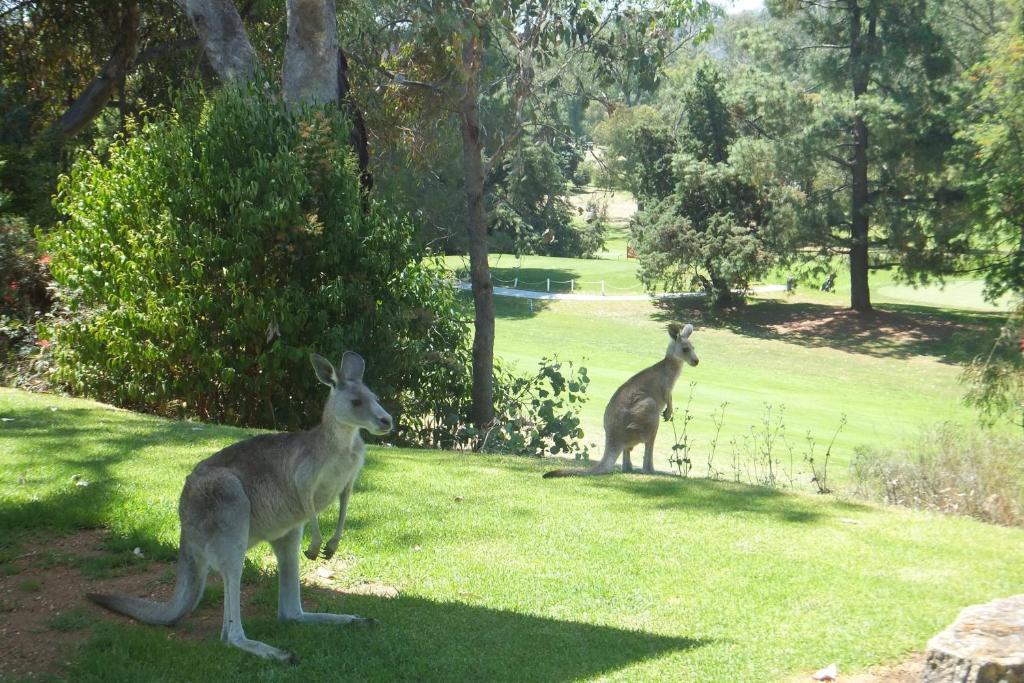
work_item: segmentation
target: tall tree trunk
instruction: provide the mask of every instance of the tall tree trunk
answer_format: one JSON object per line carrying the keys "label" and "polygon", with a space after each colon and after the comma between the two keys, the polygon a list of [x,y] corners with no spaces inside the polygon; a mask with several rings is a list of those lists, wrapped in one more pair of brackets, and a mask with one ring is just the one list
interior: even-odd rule
{"label": "tall tree trunk", "polygon": [[480,137],[479,108],[479,75],[482,63],[482,45],[478,35],[464,37],[462,52],[462,65],[465,78],[465,93],[459,105],[459,111],[463,143],[463,160],[467,206],[470,270],[475,312],[475,322],[472,358],[472,422],[482,428],[493,421],[493,352],[495,332],[495,315],[492,286],[488,261],[487,226],[484,202],[484,170]]}
{"label": "tall tree trunk", "polygon": [[[872,309],[870,300],[868,246],[869,229],[868,146],[868,128],[859,107],[859,100],[866,92],[870,74],[869,57],[864,54],[864,44],[861,32],[861,9],[856,0],[852,0],[850,8],[851,27],[850,64],[854,99],[852,180],[851,201],[851,233],[850,252],[851,306],[854,310],[865,312]],[[869,23],[868,41],[873,41],[875,30],[875,20],[873,16]]]}
{"label": "tall tree trunk", "polygon": [[224,82],[237,81],[244,83],[252,79],[256,73],[258,62],[246,32],[241,18],[232,0],[175,0],[193,24],[212,67],[220,80]]}
{"label": "tall tree trunk", "polygon": [[[138,51],[140,10],[137,2],[132,1],[125,4],[119,28],[116,42],[110,57],[100,72],[56,123],[55,130],[60,136],[70,137],[75,135],[86,127],[106,106],[115,90],[123,85],[126,76],[133,63]],[[124,98],[122,94],[120,107],[124,107]]]}
{"label": "tall tree trunk", "polygon": [[711,290],[709,293],[714,298],[714,308],[727,308],[732,306],[735,302],[735,298],[731,289],[729,282],[720,275],[710,262],[706,262],[705,266],[708,272],[708,280]]}
{"label": "tall tree trunk", "polygon": [[[360,183],[365,195],[373,188],[373,178],[369,166],[369,153],[367,132],[364,118],[355,100],[350,93],[350,86],[348,78],[348,63],[343,50],[338,49],[338,88],[339,104],[352,123],[352,130],[350,134],[350,141],[356,153],[360,174]],[[369,207],[364,205],[364,210]]]}
{"label": "tall tree trunk", "polygon": [[291,105],[302,104],[319,105],[338,102],[339,94],[339,48],[337,34],[337,18],[334,0],[287,0],[287,38],[283,66],[283,86],[285,101]]}

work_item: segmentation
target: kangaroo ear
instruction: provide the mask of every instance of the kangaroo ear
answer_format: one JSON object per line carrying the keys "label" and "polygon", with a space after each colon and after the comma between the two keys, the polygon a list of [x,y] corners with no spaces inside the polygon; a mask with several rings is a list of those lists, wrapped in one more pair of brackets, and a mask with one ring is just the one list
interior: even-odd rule
{"label": "kangaroo ear", "polygon": [[343,355],[340,368],[341,375],[345,381],[361,381],[365,368],[365,361],[358,353],[350,351],[346,351]]}
{"label": "kangaroo ear", "polygon": [[315,353],[310,353],[310,360],[319,381],[324,384],[333,388],[338,386],[339,381],[335,369],[329,360]]}
{"label": "kangaroo ear", "polygon": [[677,339],[681,330],[681,327],[678,323],[672,322],[667,327],[669,335],[673,340]]}
{"label": "kangaroo ear", "polygon": [[692,324],[686,324],[683,328],[680,334],[679,339],[686,339],[690,336],[693,331],[693,327]]}

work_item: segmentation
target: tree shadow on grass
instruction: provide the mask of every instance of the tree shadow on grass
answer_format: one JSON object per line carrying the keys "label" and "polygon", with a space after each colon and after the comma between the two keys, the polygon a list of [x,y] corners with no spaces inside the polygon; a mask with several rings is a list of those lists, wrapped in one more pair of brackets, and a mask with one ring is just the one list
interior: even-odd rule
{"label": "tree shadow on grass", "polygon": [[[203,633],[200,641],[166,638],[167,630],[127,623],[100,627],[73,666],[71,678],[90,678],[95,662],[102,662],[107,680],[157,680],[174,670],[176,680],[316,680],[403,681],[412,680],[550,682],[581,680],[604,676],[645,660],[709,645],[710,639],[662,635],[550,618],[454,602],[444,602],[404,595],[395,598],[348,594],[317,587],[303,587],[306,608],[371,616],[380,623],[372,628],[343,628],[302,624],[281,624],[274,619],[276,578],[268,576],[260,581],[259,597],[242,606],[247,635],[296,653],[300,662],[294,667],[266,662],[217,642],[216,633]],[[207,622],[219,626],[220,605],[209,604],[184,620],[179,630],[185,630],[207,611]]]}
{"label": "tree shadow on grass", "polygon": [[987,351],[1005,316],[999,313],[957,310],[914,305],[880,304],[871,313],[859,313],[849,309],[822,304],[773,300],[756,300],[738,308],[719,312],[707,310],[692,302],[678,300],[661,303],[655,317],[660,320],[680,319],[724,329],[746,336],[777,340],[814,348],[832,348],[876,357],[893,358],[933,357],[944,363],[961,364]]}
{"label": "tree shadow on grass", "polygon": [[551,300],[518,298],[501,296],[494,296],[496,318],[518,320],[532,318],[548,308]]}
{"label": "tree shadow on grass", "polygon": [[854,503],[830,502],[829,507],[814,503],[806,496],[794,495],[779,489],[706,479],[685,479],[671,475],[641,477],[615,473],[585,480],[589,485],[621,491],[636,499],[647,501],[659,509],[682,510],[702,510],[727,514],[745,513],[770,516],[787,523],[805,523],[822,521],[830,517],[830,509],[850,512],[871,510],[870,507]]}
{"label": "tree shadow on grass", "polygon": [[[533,268],[499,267],[491,266],[492,281],[495,286],[510,287],[514,286],[518,289],[543,292],[549,291],[553,293],[568,293],[570,289],[569,281],[580,279],[580,275],[576,271],[556,268]],[[550,290],[547,289],[550,280]]]}
{"label": "tree shadow on grass", "polygon": [[[131,478],[115,468],[153,446],[202,450],[201,457],[183,458],[170,466],[180,472],[180,483],[198,460],[225,446],[227,430],[212,426],[170,421],[145,422],[144,428],[136,428],[140,418],[132,414],[113,411],[98,415],[95,409],[62,407],[55,411],[43,406],[4,411],[6,420],[0,427],[0,437],[22,443],[28,453],[38,453],[39,457],[17,466],[0,458],[7,471],[2,483],[6,487],[23,487],[28,495],[6,500],[0,508],[0,534],[21,535],[37,529],[68,530],[103,526],[131,493]],[[140,460],[139,467],[155,464]],[[242,438],[234,431],[234,440]]]}

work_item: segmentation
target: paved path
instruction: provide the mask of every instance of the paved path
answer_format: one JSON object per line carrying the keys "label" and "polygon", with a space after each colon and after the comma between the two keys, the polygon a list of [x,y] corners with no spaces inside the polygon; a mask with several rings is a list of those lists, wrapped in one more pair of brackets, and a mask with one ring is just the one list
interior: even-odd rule
{"label": "paved path", "polygon": [[[638,294],[617,295],[613,294],[562,293],[543,292],[495,286],[493,290],[495,295],[500,296],[540,300],[602,301],[649,301],[653,299],[697,298],[705,296],[704,292],[667,293],[658,295]],[[786,292],[786,285],[765,285],[754,287],[749,290],[755,293],[763,293]],[[459,289],[470,290],[472,286],[466,282],[458,281],[456,285]]]}

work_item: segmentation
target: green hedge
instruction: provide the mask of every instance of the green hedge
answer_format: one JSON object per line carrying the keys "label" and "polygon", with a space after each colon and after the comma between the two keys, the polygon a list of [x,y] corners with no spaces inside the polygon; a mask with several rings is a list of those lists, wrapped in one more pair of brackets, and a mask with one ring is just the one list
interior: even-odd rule
{"label": "green hedge", "polygon": [[367,382],[395,414],[429,411],[438,399],[466,395],[468,331],[458,314],[452,288],[440,279],[439,265],[424,257],[410,222],[387,206],[361,195],[355,166],[346,144],[348,127],[340,113],[326,108],[290,113],[276,98],[223,88],[196,111],[167,114],[134,129],[99,155],[83,155],[60,182],[56,206],[67,218],[46,241],[67,319],[53,330],[57,380],[73,391],[131,408],[242,425],[287,428],[306,426],[317,419],[324,394],[308,362],[311,349],[337,360],[345,349],[357,350],[368,359]]}

